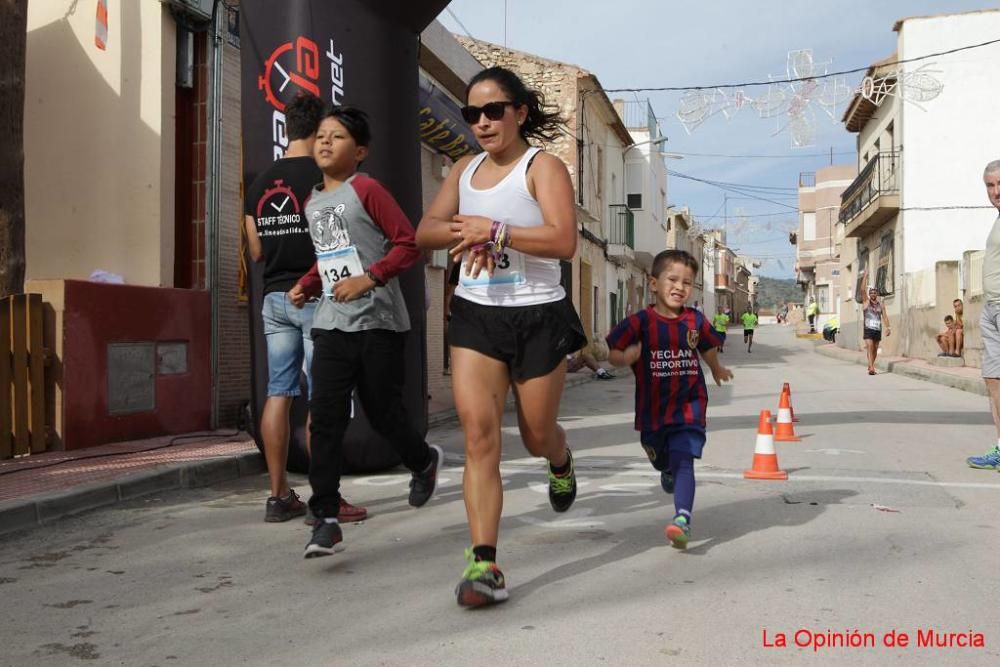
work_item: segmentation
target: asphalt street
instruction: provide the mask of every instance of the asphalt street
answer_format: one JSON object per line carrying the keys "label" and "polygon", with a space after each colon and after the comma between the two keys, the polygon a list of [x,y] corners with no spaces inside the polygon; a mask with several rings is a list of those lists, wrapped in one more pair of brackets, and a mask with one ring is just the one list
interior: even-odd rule
{"label": "asphalt street", "polygon": [[[964,457],[989,450],[997,440],[984,397],[890,374],[868,376],[863,367],[817,355],[812,341],[796,340],[788,328],[763,326],[751,355],[739,345],[740,332],[733,330],[723,360],[736,374],[732,385],[710,388],[708,446],[695,471],[698,479],[691,544],[685,553],[670,548],[662,532],[674,509],[640,448],[633,427],[633,382],[629,373],[567,390],[560,415],[576,455],[580,488],[576,505],[563,516],[551,512],[543,463],[528,456],[518,440],[514,414],[505,419],[505,503],[498,560],[507,577],[512,599],[497,607],[472,611],[457,607],[453,596],[468,539],[461,495],[462,434],[456,425],[434,429],[428,437],[448,452],[439,496],[419,511],[406,505],[408,475],[396,472],[344,480],[347,499],[370,507],[369,521],[345,527],[346,552],[327,558],[304,561],[301,554],[310,530],[299,522],[263,524],[266,477],[150,497],[0,539],[0,665],[393,665],[932,664],[1000,664],[995,598],[1000,576],[1000,473],[968,469]],[[779,463],[790,474],[787,482],[743,480],[752,458],[759,410],[776,412],[779,390],[789,381],[802,442],[778,444]],[[908,634],[908,646],[886,646],[887,633]],[[851,646],[851,639],[871,634],[875,647]],[[294,482],[306,497],[309,487],[300,476]]]}

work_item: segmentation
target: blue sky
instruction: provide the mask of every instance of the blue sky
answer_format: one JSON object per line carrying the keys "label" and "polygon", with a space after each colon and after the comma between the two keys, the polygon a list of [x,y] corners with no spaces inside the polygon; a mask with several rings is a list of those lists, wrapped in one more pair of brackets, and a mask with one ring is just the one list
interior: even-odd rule
{"label": "blue sky", "polygon": [[[784,76],[788,51],[811,48],[816,62],[829,61],[830,72],[864,67],[895,52],[897,34],[891,30],[897,19],[910,16],[958,12],[995,7],[995,3],[967,0],[840,0],[833,2],[806,2],[802,0],[704,0],[695,3],[672,0],[579,0],[573,3],[538,0],[453,0],[449,7],[462,26],[446,11],[438,18],[449,30],[586,68],[595,74],[606,88],[713,85],[765,80]],[[649,99],[669,141],[663,150],[685,155],[683,160],[667,160],[668,169],[697,178],[775,188],[763,196],[777,203],[746,198],[724,202],[722,189],[677,177],[668,178],[668,200],[673,206],[689,206],[700,223],[711,228],[728,222],[729,242],[743,254],[763,259],[760,275],[791,278],[795,248],[788,244],[787,233],[797,225],[795,190],[799,174],[830,164],[830,151],[836,164],[855,162],[855,135],[848,133],[839,122],[844,106],[838,107],[833,121],[816,106],[816,138],[814,147],[792,149],[788,131],[776,134],[777,120],[760,119],[748,108],[728,119],[716,115],[688,134],[675,116],[682,92],[612,93],[624,99]],[[692,153],[779,157],[703,157]],[[862,73],[847,77],[851,87],[860,83]],[[760,95],[765,88],[746,88],[748,95]]]}

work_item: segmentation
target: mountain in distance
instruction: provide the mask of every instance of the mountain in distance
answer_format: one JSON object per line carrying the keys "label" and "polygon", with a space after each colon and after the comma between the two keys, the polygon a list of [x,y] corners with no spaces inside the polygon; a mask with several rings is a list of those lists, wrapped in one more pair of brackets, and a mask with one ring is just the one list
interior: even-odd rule
{"label": "mountain in distance", "polygon": [[803,303],[804,295],[802,290],[794,279],[778,279],[761,276],[756,291],[756,299],[757,307],[761,310],[775,311],[782,303]]}

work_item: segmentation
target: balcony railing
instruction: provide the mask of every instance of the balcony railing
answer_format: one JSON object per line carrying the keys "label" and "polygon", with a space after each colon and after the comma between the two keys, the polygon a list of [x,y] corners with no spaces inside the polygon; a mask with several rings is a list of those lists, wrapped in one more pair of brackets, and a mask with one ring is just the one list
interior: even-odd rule
{"label": "balcony railing", "polygon": [[609,206],[609,228],[608,244],[624,246],[634,250],[635,246],[634,231],[634,216],[632,210],[623,204],[613,204]]}
{"label": "balcony railing", "polygon": [[[879,152],[864,168],[858,176],[842,194],[842,201],[838,222],[848,225],[864,213],[870,205],[879,203],[879,199],[890,195],[895,196],[899,195],[901,153],[895,152]],[[893,206],[898,209],[898,201],[894,201]]]}
{"label": "balcony railing", "polygon": [[648,132],[651,140],[660,137],[662,133],[654,112],[648,100],[626,101],[621,103],[621,116],[624,126],[631,130],[639,130]]}

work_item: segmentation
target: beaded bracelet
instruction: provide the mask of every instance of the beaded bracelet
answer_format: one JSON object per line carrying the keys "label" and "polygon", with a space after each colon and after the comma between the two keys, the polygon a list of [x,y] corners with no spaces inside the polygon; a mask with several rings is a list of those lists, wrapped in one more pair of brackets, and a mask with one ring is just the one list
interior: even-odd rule
{"label": "beaded bracelet", "polygon": [[496,221],[491,224],[491,233],[489,241],[471,246],[469,251],[476,253],[483,251],[487,252],[495,262],[499,262],[503,254],[504,249],[508,247],[510,238],[507,224]]}

